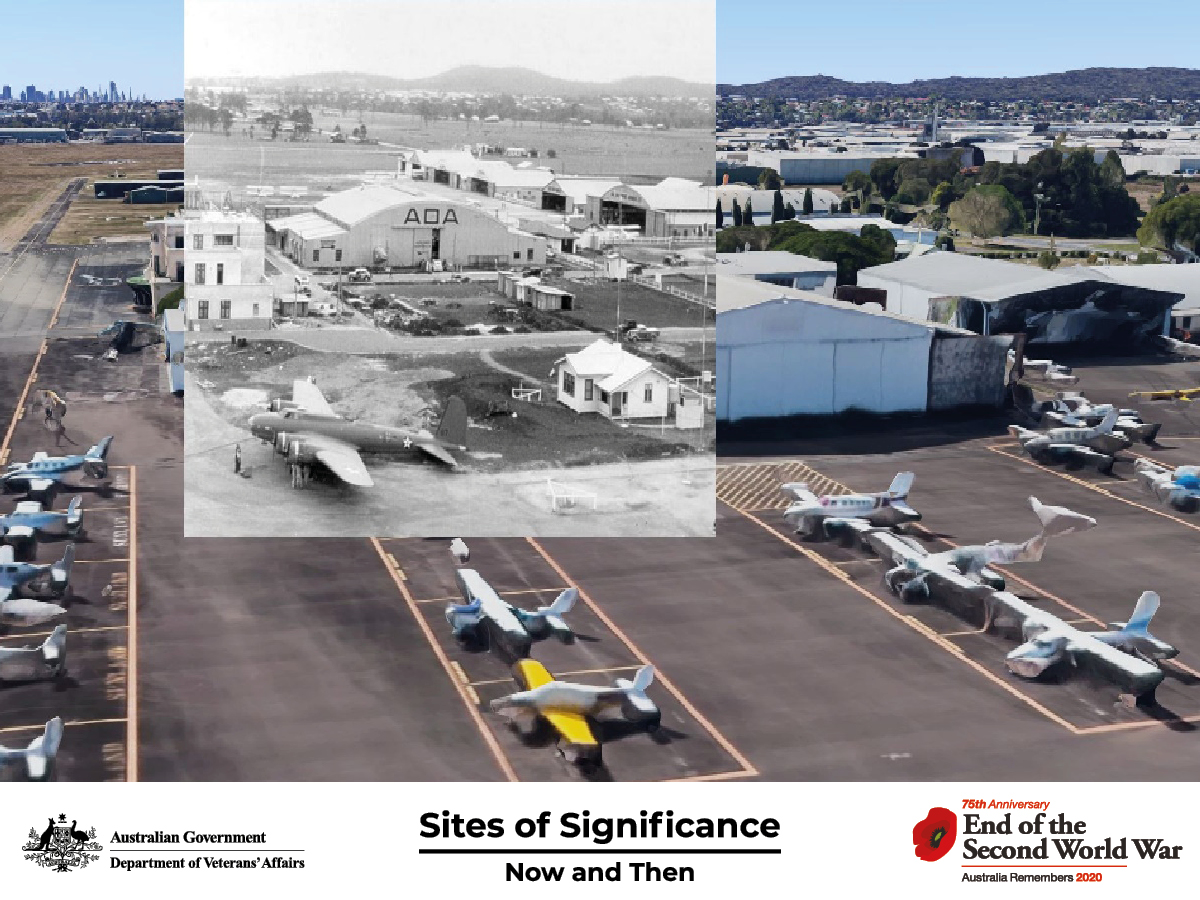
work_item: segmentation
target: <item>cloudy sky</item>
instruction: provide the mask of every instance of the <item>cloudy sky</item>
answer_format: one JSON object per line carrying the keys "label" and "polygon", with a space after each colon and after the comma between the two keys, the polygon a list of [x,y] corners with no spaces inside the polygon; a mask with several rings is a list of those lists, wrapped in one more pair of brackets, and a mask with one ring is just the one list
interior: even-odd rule
{"label": "cloudy sky", "polygon": [[562,78],[604,82],[637,75],[669,76],[712,84],[715,70],[715,0],[414,0],[285,0],[186,0],[185,69],[187,78],[239,75],[292,75],[331,71],[360,72],[404,78],[428,77],[461,65],[522,66]]}

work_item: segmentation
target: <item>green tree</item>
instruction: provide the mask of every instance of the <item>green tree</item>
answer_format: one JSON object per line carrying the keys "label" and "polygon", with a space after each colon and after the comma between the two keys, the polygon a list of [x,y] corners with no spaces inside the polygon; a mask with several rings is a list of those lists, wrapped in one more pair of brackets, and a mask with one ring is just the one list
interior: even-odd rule
{"label": "green tree", "polygon": [[764,190],[776,190],[783,188],[783,182],[778,173],[773,168],[764,168],[760,173],[758,179],[758,188]]}
{"label": "green tree", "polygon": [[947,211],[950,204],[955,199],[955,195],[953,185],[947,181],[941,181],[934,189],[930,197],[930,202],[943,212]]}
{"label": "green tree", "polygon": [[802,207],[802,211],[804,215],[812,215],[814,208],[814,204],[812,190],[811,188],[806,188],[803,196]]}
{"label": "green tree", "polygon": [[743,217],[742,210],[736,198],[733,200],[732,213],[733,224],[735,228],[740,228],[743,224]]}
{"label": "green tree", "polygon": [[1171,250],[1178,244],[1200,253],[1200,195],[1188,192],[1157,205],[1148,213],[1137,233],[1138,241],[1144,246]]}
{"label": "green tree", "polygon": [[750,197],[747,197],[745,205],[742,212],[742,216],[743,224],[749,226],[754,226],[754,212],[752,208],[752,202]]}
{"label": "green tree", "polygon": [[950,204],[949,215],[955,226],[983,239],[1009,233],[1022,227],[1024,219],[1022,209],[1010,192],[1002,185],[978,185],[970,190],[963,198]]}
{"label": "green tree", "polygon": [[863,197],[868,196],[871,190],[871,179],[869,175],[859,170],[854,170],[847,175],[842,184],[843,191],[847,193],[858,193]]}
{"label": "green tree", "polygon": [[773,195],[773,199],[771,219],[771,224],[781,221],[785,218],[785,211],[783,197],[780,190],[776,190]]}
{"label": "green tree", "polygon": [[724,215],[721,200],[718,198],[716,202],[715,211],[716,228],[720,229],[724,227]]}
{"label": "green tree", "polygon": [[1038,256],[1037,260],[1040,267],[1049,270],[1056,268],[1060,263],[1060,258],[1053,250],[1044,250]]}
{"label": "green tree", "polygon": [[794,206],[791,202],[787,202],[785,209],[785,214],[783,218],[786,220],[796,220],[797,212]]}

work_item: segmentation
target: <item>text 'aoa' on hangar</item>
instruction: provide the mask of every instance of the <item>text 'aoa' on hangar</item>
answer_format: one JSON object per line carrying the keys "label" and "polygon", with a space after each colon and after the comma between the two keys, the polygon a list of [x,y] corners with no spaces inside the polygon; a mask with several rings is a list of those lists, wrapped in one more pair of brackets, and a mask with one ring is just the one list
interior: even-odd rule
{"label": "text 'aoa' on hangar", "polygon": [[469,203],[459,203],[441,197],[368,184],[334,194],[317,203],[312,212],[274,219],[267,222],[268,240],[296,262],[308,268],[364,267],[421,268],[434,259],[453,267],[493,269],[513,264],[544,265],[546,242],[532,234],[509,226]]}

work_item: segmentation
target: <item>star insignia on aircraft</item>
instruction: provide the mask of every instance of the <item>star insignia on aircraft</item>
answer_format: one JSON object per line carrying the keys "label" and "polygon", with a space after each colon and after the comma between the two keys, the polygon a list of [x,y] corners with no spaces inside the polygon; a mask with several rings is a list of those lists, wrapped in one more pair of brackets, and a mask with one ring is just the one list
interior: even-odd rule
{"label": "star insignia on aircraft", "polygon": [[406,450],[411,447],[413,442],[409,437],[405,437],[403,441],[403,445]]}

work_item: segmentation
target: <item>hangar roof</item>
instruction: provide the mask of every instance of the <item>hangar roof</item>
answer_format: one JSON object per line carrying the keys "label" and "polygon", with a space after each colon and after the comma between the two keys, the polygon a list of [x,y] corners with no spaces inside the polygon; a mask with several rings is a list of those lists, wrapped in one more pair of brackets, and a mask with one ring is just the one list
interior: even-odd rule
{"label": "hangar roof", "polygon": [[445,202],[443,198],[438,198],[412,191],[402,191],[396,188],[379,185],[364,185],[333,194],[316,204],[315,211],[347,228],[355,226],[368,218],[386,210],[415,200],[426,199],[432,202]]}
{"label": "hangar roof", "polygon": [[837,263],[814,259],[785,251],[771,251],[767,250],[717,254],[718,265],[717,269],[718,275],[750,275],[784,275],[815,272],[836,273]]}
{"label": "hangar roof", "polygon": [[270,227],[276,232],[286,230],[298,235],[302,240],[312,240],[342,236],[347,233],[345,229],[314,212],[309,212],[271,220]]}
{"label": "hangar roof", "polygon": [[587,201],[588,196],[602,196],[609,190],[621,183],[617,180],[611,179],[572,178],[560,176],[546,186],[547,191],[571,197],[577,206]]}
{"label": "hangar roof", "polygon": [[1108,279],[1123,284],[1154,290],[1168,291],[1183,294],[1184,298],[1176,304],[1175,310],[1200,310],[1200,264],[1169,264],[1156,264],[1097,267],[1089,267],[1093,273],[1102,272]]}

